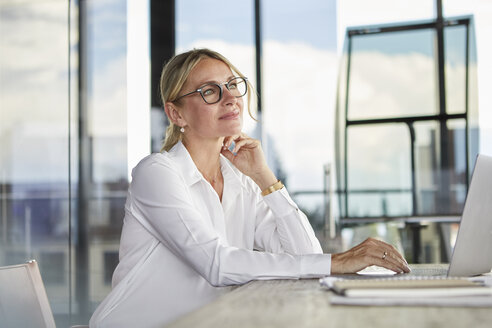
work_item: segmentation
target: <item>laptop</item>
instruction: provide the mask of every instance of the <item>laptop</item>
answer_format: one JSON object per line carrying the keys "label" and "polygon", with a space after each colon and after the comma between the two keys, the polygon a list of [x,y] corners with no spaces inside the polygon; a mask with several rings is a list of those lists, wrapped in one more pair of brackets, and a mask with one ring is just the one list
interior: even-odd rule
{"label": "laptop", "polygon": [[[475,166],[466,199],[458,233],[450,264],[430,264],[412,268],[412,273],[397,275],[423,276],[469,277],[491,272],[492,268],[492,157],[479,154],[476,160]],[[363,270],[357,275],[349,275],[353,278],[358,276],[362,278],[381,277],[383,275],[395,274],[392,271],[378,267],[371,267],[367,270]]]}
{"label": "laptop", "polygon": [[464,208],[456,241],[451,260],[447,274],[449,276],[472,276],[487,273],[492,270],[492,157],[479,154],[476,161]]}

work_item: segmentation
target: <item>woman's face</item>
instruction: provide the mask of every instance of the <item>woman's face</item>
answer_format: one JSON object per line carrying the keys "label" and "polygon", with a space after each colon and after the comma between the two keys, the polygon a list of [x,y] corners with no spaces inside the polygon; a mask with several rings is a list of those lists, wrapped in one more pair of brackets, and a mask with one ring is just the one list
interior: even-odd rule
{"label": "woman's face", "polygon": [[[199,92],[194,93],[181,99],[180,112],[185,122],[185,137],[191,141],[191,138],[210,139],[214,139],[238,134],[242,131],[243,99],[234,97],[224,85],[222,86],[223,91],[221,100],[214,104],[206,104]],[[180,94],[185,94],[193,91],[203,86],[208,83],[213,83],[222,84],[231,80],[234,76],[228,66],[220,60],[209,58],[201,60],[191,72]]]}

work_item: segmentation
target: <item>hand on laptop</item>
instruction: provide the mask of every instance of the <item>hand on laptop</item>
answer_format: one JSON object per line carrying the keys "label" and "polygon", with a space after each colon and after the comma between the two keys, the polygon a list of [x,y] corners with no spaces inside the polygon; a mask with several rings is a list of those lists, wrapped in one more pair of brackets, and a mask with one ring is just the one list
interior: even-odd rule
{"label": "hand on laptop", "polygon": [[332,255],[331,274],[351,273],[355,273],[371,265],[375,265],[389,269],[398,273],[406,273],[410,272],[408,264],[401,254],[391,245],[373,238],[369,238],[360,244],[345,252]]}

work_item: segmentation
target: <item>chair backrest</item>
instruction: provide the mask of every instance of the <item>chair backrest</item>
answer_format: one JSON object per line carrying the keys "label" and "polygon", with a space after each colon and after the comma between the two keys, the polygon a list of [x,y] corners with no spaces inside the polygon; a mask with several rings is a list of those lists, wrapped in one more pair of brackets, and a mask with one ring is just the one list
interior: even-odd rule
{"label": "chair backrest", "polygon": [[39,270],[37,262],[33,260],[24,264],[0,267],[0,326],[7,328],[15,327],[44,328],[55,328],[55,322]]}

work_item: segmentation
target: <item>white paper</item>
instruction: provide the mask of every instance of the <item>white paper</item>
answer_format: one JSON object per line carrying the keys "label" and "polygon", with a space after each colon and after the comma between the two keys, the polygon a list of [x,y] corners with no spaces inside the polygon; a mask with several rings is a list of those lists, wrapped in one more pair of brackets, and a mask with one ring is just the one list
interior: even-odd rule
{"label": "white paper", "polygon": [[[407,297],[368,298],[362,297],[349,297],[338,295],[333,292],[330,296],[330,303],[334,305],[374,306],[425,306],[448,307],[492,307],[492,296],[470,296],[448,297],[421,297],[417,298]],[[488,274],[467,278],[468,280],[475,281],[479,281],[485,285],[492,287],[492,274],[488,273]],[[328,289],[332,287],[333,282],[337,280],[342,280],[345,278],[328,276],[320,279],[320,285]],[[414,279],[410,276],[395,276],[394,279]]]}
{"label": "white paper", "polygon": [[426,297],[424,298],[399,298],[395,297],[387,298],[373,298],[351,297],[340,296],[333,293],[330,298],[330,303],[333,305],[343,305],[366,306],[425,306],[448,307],[492,307],[492,297],[488,296],[457,297],[435,298]]}

